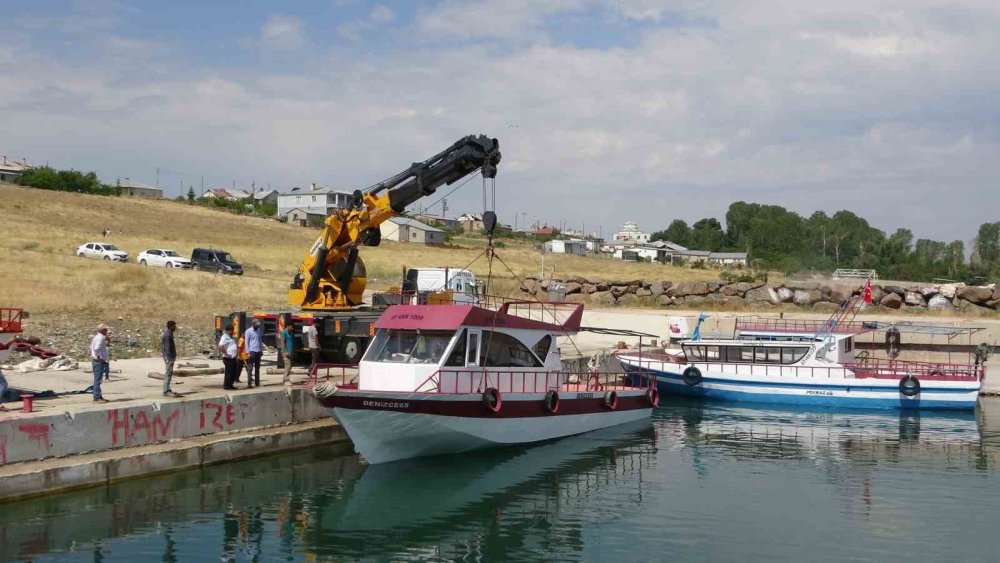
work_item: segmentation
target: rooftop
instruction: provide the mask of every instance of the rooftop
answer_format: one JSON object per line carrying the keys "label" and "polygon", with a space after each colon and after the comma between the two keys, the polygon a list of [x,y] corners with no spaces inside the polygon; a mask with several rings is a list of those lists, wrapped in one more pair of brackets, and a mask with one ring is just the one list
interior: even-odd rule
{"label": "rooftop", "polygon": [[405,217],[393,217],[388,220],[397,225],[414,227],[429,232],[445,232],[442,230],[431,226],[411,218]]}

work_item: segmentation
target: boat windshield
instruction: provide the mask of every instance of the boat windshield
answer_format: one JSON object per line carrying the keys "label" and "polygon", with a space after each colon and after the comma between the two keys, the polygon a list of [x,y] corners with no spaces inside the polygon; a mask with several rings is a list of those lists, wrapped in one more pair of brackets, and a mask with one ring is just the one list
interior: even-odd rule
{"label": "boat windshield", "polygon": [[365,361],[369,361],[389,363],[436,364],[440,362],[450,342],[454,336],[454,331],[395,330],[391,329],[379,329],[364,358]]}

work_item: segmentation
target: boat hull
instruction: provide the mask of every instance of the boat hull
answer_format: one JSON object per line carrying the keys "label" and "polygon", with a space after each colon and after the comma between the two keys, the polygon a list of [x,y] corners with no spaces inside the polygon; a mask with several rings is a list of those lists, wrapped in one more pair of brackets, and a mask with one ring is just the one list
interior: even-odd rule
{"label": "boat hull", "polygon": [[646,360],[641,374],[626,358],[621,358],[622,365],[641,385],[648,374],[654,375],[657,387],[663,395],[698,397],[710,400],[852,408],[958,410],[973,410],[978,402],[979,383],[921,380],[921,392],[912,397],[903,396],[896,380],[871,378],[849,379],[835,379],[825,378],[820,381],[809,381],[804,378],[780,377],[750,379],[705,372],[700,383],[693,385],[685,384],[680,370],[650,368]]}
{"label": "boat hull", "polygon": [[494,413],[484,405],[480,394],[464,394],[441,397],[424,394],[342,392],[321,399],[351,438],[357,450],[371,465],[418,457],[466,452],[475,450],[545,441],[583,433],[649,418],[652,409],[644,390],[618,392],[618,404],[614,410],[604,406],[603,393],[582,393],[580,398],[561,397],[558,413],[553,414],[546,411],[543,403],[545,395],[532,393],[504,396],[501,411]]}

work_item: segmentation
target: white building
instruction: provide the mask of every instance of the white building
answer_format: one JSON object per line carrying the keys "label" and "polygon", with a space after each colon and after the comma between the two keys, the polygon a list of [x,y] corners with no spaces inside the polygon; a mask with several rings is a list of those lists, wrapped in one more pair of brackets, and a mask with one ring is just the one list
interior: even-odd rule
{"label": "white building", "polygon": [[21,172],[31,167],[26,160],[19,161],[9,160],[6,156],[2,156],[2,164],[0,164],[0,181],[15,183],[20,176]]}
{"label": "white building", "polygon": [[615,233],[612,240],[616,242],[623,242],[637,244],[644,244],[649,242],[651,234],[641,232],[638,227],[637,224],[631,221],[626,221],[621,228],[621,230]]}
{"label": "white building", "polygon": [[544,247],[546,253],[556,253],[582,255],[587,253],[587,241],[576,239],[571,239],[567,240],[553,240],[545,242]]}
{"label": "white building", "polygon": [[441,245],[445,243],[445,231],[406,217],[392,217],[380,225],[381,236],[383,240],[423,244],[428,245]]}
{"label": "white building", "polygon": [[163,190],[160,188],[144,184],[140,182],[131,180],[129,177],[119,181],[119,187],[123,196],[140,197],[159,199],[163,199]]}
{"label": "white building", "polygon": [[331,188],[322,188],[312,184],[309,188],[296,187],[287,192],[279,194],[277,198],[277,216],[284,219],[290,211],[297,209],[304,213],[328,215],[330,210],[336,208],[345,208],[349,206],[352,197],[351,193]]}

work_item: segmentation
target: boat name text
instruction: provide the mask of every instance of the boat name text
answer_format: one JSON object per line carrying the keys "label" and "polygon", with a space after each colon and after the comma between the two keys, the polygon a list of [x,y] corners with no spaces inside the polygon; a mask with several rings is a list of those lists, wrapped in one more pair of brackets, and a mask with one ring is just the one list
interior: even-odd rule
{"label": "boat name text", "polygon": [[409,402],[393,401],[367,400],[363,400],[363,407],[368,407],[390,409],[409,409]]}
{"label": "boat name text", "polygon": [[593,399],[594,397],[594,393],[577,393],[577,396],[576,394],[577,399]]}
{"label": "boat name text", "polygon": [[808,395],[815,395],[832,396],[834,395],[833,391],[815,390],[807,390],[806,393]]}

